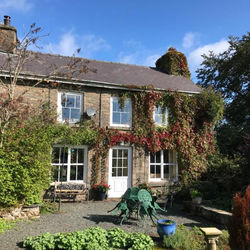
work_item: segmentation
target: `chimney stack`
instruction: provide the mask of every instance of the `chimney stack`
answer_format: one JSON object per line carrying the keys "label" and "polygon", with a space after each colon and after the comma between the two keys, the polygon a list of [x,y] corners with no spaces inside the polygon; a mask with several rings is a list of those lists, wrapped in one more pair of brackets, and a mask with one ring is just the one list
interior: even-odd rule
{"label": "chimney stack", "polygon": [[17,39],[17,32],[15,27],[10,26],[11,21],[11,17],[6,15],[7,16],[4,16],[3,24],[0,24],[0,52],[11,53],[15,53],[16,49]]}
{"label": "chimney stack", "polygon": [[4,25],[6,26],[10,26],[11,18],[10,16],[5,15],[4,18]]}

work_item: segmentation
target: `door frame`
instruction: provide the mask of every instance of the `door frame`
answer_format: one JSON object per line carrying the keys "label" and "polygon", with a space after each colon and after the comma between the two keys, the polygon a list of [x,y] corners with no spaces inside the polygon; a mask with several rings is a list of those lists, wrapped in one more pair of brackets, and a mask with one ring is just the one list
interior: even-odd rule
{"label": "door frame", "polygon": [[[115,149],[128,149],[128,171],[127,184],[127,188],[131,187],[132,179],[132,147],[126,146],[115,146],[109,149],[109,163],[108,180],[108,184],[110,185],[111,178],[113,178],[112,175],[112,150]],[[113,177],[116,178],[120,178],[118,177]],[[125,189],[124,193],[126,191]],[[112,199],[112,196],[111,197]]]}

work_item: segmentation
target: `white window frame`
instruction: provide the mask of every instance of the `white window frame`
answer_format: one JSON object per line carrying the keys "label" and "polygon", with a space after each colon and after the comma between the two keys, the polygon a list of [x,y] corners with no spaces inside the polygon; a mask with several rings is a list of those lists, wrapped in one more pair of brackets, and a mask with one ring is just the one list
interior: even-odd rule
{"label": "white window frame", "polygon": [[[87,162],[88,162],[87,158],[88,146],[83,146],[65,145],[53,145],[53,147],[64,148],[68,148],[68,154],[67,163],[62,164],[60,163],[53,163],[52,161],[51,165],[54,167],[58,167],[57,168],[62,165],[67,166],[67,180],[65,181],[61,181],[64,183],[80,183],[85,182],[86,184],[87,176]],[[84,149],[84,160],[83,164],[76,163],[71,164],[71,150],[72,148],[79,149]],[[83,165],[83,180],[70,180],[70,169],[71,165],[76,165],[81,166]],[[59,181],[57,180],[58,181],[53,180],[53,183],[57,182],[61,182],[59,177]]]}
{"label": "white window frame", "polygon": [[[150,157],[151,157],[149,153],[149,182],[155,182],[172,181],[177,181],[178,179],[178,169],[177,156],[177,152],[175,151],[173,151],[173,154],[175,154],[175,158],[174,156],[175,161],[172,163],[164,163],[164,150],[160,150],[161,154],[161,162],[159,163],[151,163]],[[151,178],[150,175],[151,165],[160,165],[161,169],[161,177],[159,178]],[[175,178],[171,179],[170,177],[170,175],[168,179],[165,179],[164,176],[164,166],[166,166],[166,165],[173,168],[175,167]],[[168,157],[170,160],[170,151],[172,151],[173,150],[168,150]],[[172,168],[172,172],[173,174],[173,170]]]}
{"label": "white window frame", "polygon": [[[58,92],[57,105],[58,122],[62,123],[67,122],[71,124],[73,124],[80,121],[83,111],[83,94],[76,92]],[[63,108],[61,103],[62,99],[62,95],[65,95],[63,94],[67,95],[71,95],[80,96],[80,115],[79,119],[67,120],[63,120],[62,115],[62,108]]]}
{"label": "white window frame", "polygon": [[119,104],[119,97],[111,97],[110,102],[110,126],[119,127],[131,127],[132,123],[132,102],[130,98],[125,99],[128,100],[130,102],[129,119],[129,123],[127,124],[121,124],[113,123],[113,102],[114,100],[118,101]]}
{"label": "white window frame", "polygon": [[[166,106],[165,115],[165,123],[157,123],[155,117],[156,113],[155,115],[155,109],[157,108],[155,105],[153,113],[153,117],[154,121],[157,126],[168,126],[168,110]],[[163,114],[161,114],[161,118],[163,122]],[[162,110],[162,107],[161,106],[157,106],[160,107]],[[158,113],[157,115],[159,115]]]}

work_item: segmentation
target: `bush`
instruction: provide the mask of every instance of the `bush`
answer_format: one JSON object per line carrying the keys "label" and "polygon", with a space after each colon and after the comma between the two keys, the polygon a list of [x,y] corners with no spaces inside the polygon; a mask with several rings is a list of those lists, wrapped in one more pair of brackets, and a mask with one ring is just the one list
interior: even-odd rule
{"label": "bush", "polygon": [[150,236],[147,235],[142,233],[132,233],[128,234],[127,242],[127,246],[129,250],[140,250],[144,249],[147,250],[151,250],[154,245],[154,243]]}
{"label": "bush", "polygon": [[127,244],[127,242],[128,234],[123,231],[122,229],[118,228],[112,228],[114,229],[110,229],[108,232],[107,238],[110,246],[114,248],[124,248]]}
{"label": "bush", "polygon": [[37,120],[30,120],[21,126],[15,126],[18,124],[11,124],[6,131],[4,135],[5,137],[4,143],[0,150],[0,206],[5,207],[21,203],[29,205],[41,202],[41,192],[48,187],[51,181],[49,175],[51,167],[51,138],[49,132],[49,126],[46,125]]}
{"label": "bush", "polygon": [[250,205],[250,185],[249,185],[246,190],[244,195],[237,193],[234,198],[234,202],[232,219],[229,228],[229,232],[230,236],[229,241],[231,248],[237,250],[245,250],[250,249],[250,215],[249,211]]}
{"label": "bush", "polygon": [[222,233],[219,238],[217,242],[217,244],[218,250],[222,250],[229,249],[229,234],[227,230],[222,230]]}
{"label": "bush", "polygon": [[79,250],[83,249],[90,250],[101,250],[117,248],[124,248],[132,250],[151,250],[154,244],[154,243],[150,236],[140,233],[126,233],[119,228],[114,228],[107,231],[99,227],[93,227],[95,228],[90,228],[83,231],[78,231],[70,233],[60,233],[54,234],[46,233],[39,236],[26,238],[23,243],[23,247],[33,250],[62,249],[70,249]]}
{"label": "bush", "polygon": [[204,238],[204,237],[198,228],[195,228],[192,230],[187,229],[185,226],[179,226],[176,231],[174,235],[169,235],[168,237],[164,236],[163,244],[167,249],[184,250],[200,250],[205,249],[206,245]]}
{"label": "bush", "polygon": [[53,202],[49,201],[43,201],[40,207],[40,212],[41,214],[45,214],[54,213],[58,211],[58,203]]}

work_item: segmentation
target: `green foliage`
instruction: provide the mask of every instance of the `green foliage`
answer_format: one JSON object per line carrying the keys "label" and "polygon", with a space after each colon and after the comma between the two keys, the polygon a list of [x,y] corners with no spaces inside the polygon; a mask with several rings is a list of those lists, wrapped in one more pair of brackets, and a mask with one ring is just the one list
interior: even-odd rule
{"label": "green foliage", "polygon": [[206,245],[204,238],[201,232],[196,228],[192,230],[187,229],[185,226],[179,226],[176,231],[174,235],[169,235],[168,237],[164,236],[163,244],[167,249],[184,250],[200,250],[205,249]]}
{"label": "green foliage", "polygon": [[154,243],[151,238],[151,237],[141,233],[126,233],[119,228],[114,228],[107,231],[99,227],[93,227],[95,228],[90,228],[83,231],[78,231],[70,233],[60,233],[54,234],[46,233],[39,236],[31,237],[26,238],[22,245],[28,249],[34,250],[57,249],[70,249],[79,250],[83,249],[90,250],[101,250],[117,248],[124,248],[132,250],[151,250]]}
{"label": "green foliage", "polygon": [[113,248],[125,248],[127,246],[128,234],[123,231],[122,229],[118,228],[112,228],[114,229],[110,229],[108,232],[107,238],[109,243],[109,246]]}
{"label": "green foliage", "polygon": [[98,133],[99,132],[97,127],[93,124],[93,121],[87,121],[79,125],[79,127],[72,127],[66,124],[58,124],[55,128],[54,126],[53,135],[55,139],[54,143],[56,144],[60,144],[81,145],[89,145],[91,146],[95,144],[97,139]]}
{"label": "green foliage", "polygon": [[[232,156],[238,153],[244,154],[245,151],[242,152],[242,145],[246,143],[246,139],[250,134],[250,121],[249,117],[250,113],[250,90],[249,86],[250,80],[250,32],[240,38],[234,37],[229,37],[229,48],[224,52],[216,55],[212,52],[208,55],[203,56],[202,68],[197,70],[197,78],[199,79],[199,83],[202,87],[207,88],[212,86],[215,91],[221,93],[225,101],[226,105],[224,116],[224,122],[217,129],[217,139],[220,150],[223,154]],[[249,175],[245,177],[249,179]],[[250,162],[248,158],[248,165]]]}
{"label": "green foliage", "polygon": [[171,48],[168,49],[168,52],[161,57],[156,61],[156,68],[161,71],[168,74],[172,75],[183,76],[189,79],[191,74],[190,73],[187,62],[186,56],[182,53],[171,47]]}
{"label": "green foliage", "polygon": [[43,201],[41,205],[40,206],[40,212],[41,214],[45,214],[54,213],[58,211],[58,203],[49,201]]}
{"label": "green foliage", "polygon": [[27,237],[23,243],[23,247],[26,247],[27,249],[42,250],[46,250],[55,249],[55,242],[54,237],[52,234],[48,233],[45,233],[39,236],[33,237]]}
{"label": "green foliage", "polygon": [[47,110],[43,110],[36,113],[28,118],[11,121],[8,125],[1,137],[3,144],[0,148],[0,206],[5,207],[21,203],[29,205],[37,203],[41,203],[41,197],[42,191],[49,187],[51,180],[51,152],[53,144],[61,142],[77,145],[91,145],[95,144],[97,134],[98,130],[93,128],[90,124],[85,124],[77,129],[67,126],[68,125],[53,124],[53,120]]}
{"label": "green foliage", "polygon": [[201,197],[202,196],[201,192],[195,189],[190,189],[190,195],[192,199],[196,198],[197,197]]}
{"label": "green foliage", "polygon": [[144,249],[147,250],[151,250],[154,245],[154,243],[150,236],[147,235],[142,233],[132,233],[128,234],[127,242],[127,246],[129,250],[140,250]]}
{"label": "green foliage", "polygon": [[5,138],[3,146],[0,150],[0,206],[7,206],[16,204],[22,202],[29,205],[29,204],[40,203],[41,199],[41,192],[50,185],[50,180],[49,173],[51,166],[51,156],[50,152],[51,146],[51,139],[47,131],[47,126],[39,124],[41,123],[34,120],[28,121],[22,126],[16,126],[16,123],[10,125],[4,134]]}
{"label": "green foliage", "polygon": [[210,205],[217,208],[229,211],[231,211],[233,195],[239,190],[241,190],[244,178],[245,178],[244,174],[242,171],[241,165],[244,164],[244,159],[241,155],[236,156],[232,159],[228,158],[217,152],[216,152],[208,158],[207,171],[202,175],[201,180],[196,183],[194,187],[198,189],[202,192],[204,200],[211,200],[212,204]]}
{"label": "green foliage", "polygon": [[223,250],[228,248],[229,244],[229,234],[227,230],[222,230],[222,233],[219,238],[217,242],[217,246],[218,250]]}
{"label": "green foliage", "polygon": [[15,222],[13,221],[8,221],[0,218],[0,234],[9,229],[13,228],[15,226]]}

